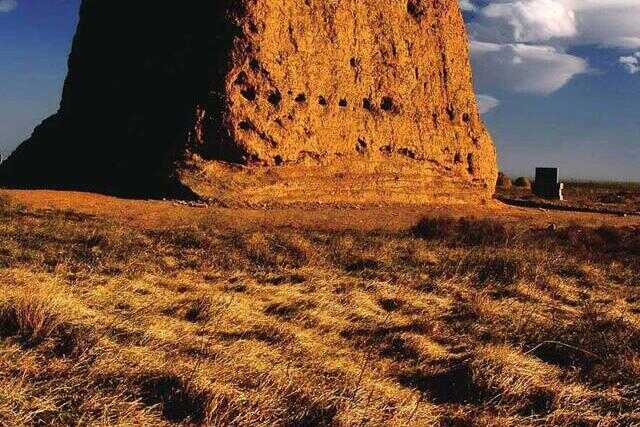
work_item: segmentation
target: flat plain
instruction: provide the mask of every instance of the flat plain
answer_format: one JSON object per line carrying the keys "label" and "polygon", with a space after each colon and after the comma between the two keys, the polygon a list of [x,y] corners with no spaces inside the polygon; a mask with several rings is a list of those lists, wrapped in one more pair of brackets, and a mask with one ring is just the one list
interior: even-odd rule
{"label": "flat plain", "polygon": [[495,201],[477,208],[433,206],[218,208],[192,206],[170,201],[123,200],[91,194],[44,191],[2,191],[0,211],[0,425],[444,425],[640,425],[640,217],[512,207]]}

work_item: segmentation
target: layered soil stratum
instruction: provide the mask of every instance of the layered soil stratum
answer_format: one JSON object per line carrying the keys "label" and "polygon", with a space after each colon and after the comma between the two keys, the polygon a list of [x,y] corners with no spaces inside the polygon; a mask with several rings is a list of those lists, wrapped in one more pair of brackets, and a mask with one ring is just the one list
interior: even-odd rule
{"label": "layered soil stratum", "polygon": [[495,149],[479,115],[472,86],[466,34],[457,0],[305,0],[220,0],[178,6],[169,2],[84,0],[59,112],[48,119],[0,166],[1,183],[13,187],[88,190],[121,195],[200,197],[230,205],[238,203],[436,203],[481,202],[491,198],[497,174]]}

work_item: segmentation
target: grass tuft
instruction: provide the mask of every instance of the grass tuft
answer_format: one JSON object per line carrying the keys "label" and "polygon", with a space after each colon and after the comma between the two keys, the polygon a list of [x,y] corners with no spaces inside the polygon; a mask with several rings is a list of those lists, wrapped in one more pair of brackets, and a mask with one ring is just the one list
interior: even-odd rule
{"label": "grass tuft", "polygon": [[447,241],[452,243],[471,246],[490,245],[504,245],[508,243],[510,239],[510,235],[506,226],[498,221],[484,219],[464,218],[457,219],[445,217],[425,217],[418,222],[411,230],[414,236],[424,239],[431,240]]}

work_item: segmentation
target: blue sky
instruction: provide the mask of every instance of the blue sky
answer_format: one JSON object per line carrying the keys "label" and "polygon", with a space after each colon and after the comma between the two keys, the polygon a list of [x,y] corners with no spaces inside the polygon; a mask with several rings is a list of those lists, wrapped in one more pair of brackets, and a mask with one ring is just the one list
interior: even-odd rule
{"label": "blue sky", "polygon": [[530,173],[536,165],[558,166],[565,177],[640,181],[640,96],[640,0],[461,0],[470,39],[477,93],[481,95],[484,117],[497,145],[503,170],[516,175]]}
{"label": "blue sky", "polygon": [[34,127],[49,115],[57,110],[60,99],[62,85],[67,71],[67,59],[76,24],[80,0],[0,0],[0,153],[4,159],[22,141],[30,135]]}
{"label": "blue sky", "polygon": [[[513,175],[530,175],[536,165],[558,165],[566,178],[625,180],[640,181],[640,24],[640,0],[461,0],[469,30],[477,93],[480,97],[485,119],[498,148],[502,169]],[[67,66],[66,62],[76,24],[80,0],[0,0],[0,152],[4,158],[46,117],[57,109]]]}

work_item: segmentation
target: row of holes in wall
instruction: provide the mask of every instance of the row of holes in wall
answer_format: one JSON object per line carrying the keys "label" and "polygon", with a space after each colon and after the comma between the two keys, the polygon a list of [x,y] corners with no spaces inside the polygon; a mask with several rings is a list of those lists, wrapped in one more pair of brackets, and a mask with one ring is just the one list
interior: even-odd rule
{"label": "row of holes in wall", "polygon": [[[399,108],[391,97],[383,97],[380,103],[380,108],[384,111],[398,113],[400,109]],[[253,87],[248,87],[240,91],[242,95],[245,99],[254,102],[257,97],[257,93]],[[282,96],[280,92],[276,91],[272,91],[267,97],[267,101],[274,106],[278,106],[282,100]],[[362,102],[362,107],[369,111],[374,111],[375,107],[372,100],[368,98],[364,98]],[[294,99],[295,102],[302,104],[308,101],[306,94],[300,92]],[[323,96],[318,96],[318,104],[325,107],[329,105],[328,100]],[[349,103],[347,99],[343,98],[338,101],[338,106],[342,108],[347,108]]]}
{"label": "row of holes in wall", "polygon": [[[240,71],[234,83],[239,86],[244,86],[241,90],[241,95],[250,102],[254,102],[257,98],[258,94],[254,86],[249,84],[248,74],[244,71]],[[401,108],[394,100],[391,96],[383,96],[380,105],[380,109],[386,112],[397,114],[401,112]],[[272,105],[276,107],[280,105],[283,97],[280,91],[276,89],[270,92],[266,100]],[[365,110],[372,112],[376,109],[372,99],[363,97],[362,106]],[[445,109],[450,121],[453,122],[457,119],[457,113],[451,104]],[[254,71],[258,71],[263,70],[260,63],[257,59],[253,58],[249,63],[250,68]],[[302,104],[307,102],[308,98],[305,93],[299,93],[294,99],[295,102]],[[360,65],[360,60],[354,57],[349,60],[349,65],[355,69],[359,69]],[[318,96],[318,103],[322,106],[328,106],[329,102],[323,95]],[[469,113],[466,112],[462,114],[462,121],[467,124],[472,120]],[[348,101],[345,97],[338,101],[338,106],[342,108],[348,107]],[[435,124],[438,119],[438,113],[434,112],[432,117]],[[289,90],[288,94],[293,96],[293,92]],[[420,3],[419,0],[414,0]]]}
{"label": "row of holes in wall", "polygon": [[[248,83],[248,75],[243,71],[238,74],[235,84],[243,87],[240,92],[247,101],[254,102],[258,96],[256,88]],[[397,114],[401,111],[399,107],[391,96],[383,96],[379,105],[381,110]],[[280,91],[276,89],[270,92],[266,100],[275,107],[279,106],[282,101],[283,97]],[[363,138],[359,138],[354,149],[360,154],[365,154],[368,149],[368,145]],[[374,112],[376,108],[371,98],[363,98],[362,106],[366,111]],[[400,148],[397,153],[416,160],[417,156],[413,149],[404,148]],[[253,124],[248,121],[242,121],[239,125],[240,129],[247,131],[255,130]],[[306,93],[299,93],[294,99],[295,102],[300,104],[307,103],[308,99]],[[447,106],[446,111],[447,115],[452,122],[456,119],[456,113],[453,106]],[[379,149],[384,154],[390,155],[393,151],[392,145],[385,145]],[[318,104],[325,107],[330,104],[325,97],[321,95],[318,98]],[[258,61],[254,59],[250,62],[250,67],[255,71],[260,69],[260,65]],[[279,165],[284,164],[284,159],[280,154],[274,157],[274,164]],[[467,160],[469,164],[469,172],[473,174],[473,157],[470,153]],[[348,103],[347,99],[343,98],[338,101],[339,107],[344,108],[348,107]],[[355,58],[351,58],[350,65],[355,68],[359,66],[359,61]],[[466,123],[470,122],[470,116],[467,112],[462,115],[462,120]],[[457,153],[454,160],[456,164],[461,163],[460,154]],[[434,124],[438,119],[438,114],[433,112],[433,116]],[[289,96],[293,96],[293,91],[288,91]]]}
{"label": "row of holes in wall", "polygon": [[[400,109],[391,97],[385,96],[380,103],[380,109],[384,111],[398,114]],[[254,102],[257,97],[257,91],[251,86],[241,90],[242,96],[249,101]],[[268,102],[274,106],[278,106],[282,100],[282,94],[278,91],[272,91],[267,98]],[[368,111],[373,112],[375,108],[373,101],[369,98],[364,98],[362,102],[362,108]],[[305,93],[299,93],[294,99],[295,102],[302,104],[308,101]],[[450,121],[455,121],[456,117],[455,111],[452,107],[448,107],[446,111]],[[318,96],[318,104],[326,107],[329,103],[324,96]],[[339,107],[344,108],[348,107],[348,103],[347,99],[343,98],[338,102]],[[471,119],[470,113],[465,113],[461,116],[464,123],[469,123]],[[437,114],[434,112],[434,122],[437,121]]]}
{"label": "row of holes in wall", "polygon": [[[364,155],[369,149],[367,142],[363,138],[359,138],[356,144],[355,149],[359,154]],[[401,148],[397,150],[398,154],[408,157],[412,159],[417,159],[417,153],[413,150],[409,148]],[[239,129],[246,131],[251,131],[256,129],[250,121],[243,121],[239,123]],[[390,145],[385,145],[379,149],[384,155],[391,155],[395,149]],[[274,158],[274,163],[279,166],[285,164],[283,157],[277,154]],[[373,108],[368,98],[363,101],[363,107],[368,110]],[[473,174],[472,156],[470,153],[467,160],[469,164],[469,173]],[[306,97],[303,93],[296,97],[296,102],[306,102]],[[462,161],[460,153],[456,153],[454,160],[455,165],[463,162]],[[327,105],[326,100],[321,96],[319,102],[322,105]],[[394,102],[383,98],[382,103],[384,106],[386,102]],[[278,103],[282,100],[279,96]],[[464,121],[469,121],[465,117]],[[345,102],[345,107],[347,106]]]}
{"label": "row of holes in wall", "polygon": [[[380,109],[384,111],[397,114],[400,112],[400,108],[394,101],[392,97],[384,96],[380,103]],[[257,99],[257,92],[251,85],[241,90],[241,95],[247,100],[252,102]],[[279,91],[271,91],[266,100],[274,106],[279,106],[283,98]],[[376,108],[373,102],[370,98],[363,98],[361,107],[370,112],[374,112]],[[295,102],[302,104],[308,101],[306,93],[299,93],[294,99]],[[448,116],[451,121],[455,121],[456,114],[452,107],[448,107],[446,110]],[[318,96],[318,104],[325,107],[329,105],[328,100],[323,96]],[[348,100],[343,98],[338,101],[338,107],[344,108],[348,108]],[[471,121],[470,113],[463,113],[462,118],[463,122],[467,123]],[[437,121],[437,114],[434,112],[434,122]]]}
{"label": "row of holes in wall", "polygon": [[[244,86],[241,90],[241,95],[247,100],[252,102],[256,100],[258,95],[255,87],[248,83],[248,75],[243,71],[238,74],[235,81],[235,85]],[[384,96],[380,103],[380,109],[389,112],[400,113],[400,108],[395,103],[393,98],[389,96]],[[269,93],[267,100],[272,106],[279,106],[283,98],[282,94],[277,89]],[[372,112],[375,108],[373,102],[370,98],[364,98],[362,102],[363,108]],[[299,93],[293,100],[300,104],[308,102],[308,96],[304,93]],[[328,106],[329,102],[323,95],[318,97],[319,106]],[[348,101],[345,97],[338,101],[338,106],[342,108],[348,107]],[[352,67],[356,67],[358,63],[357,59],[351,57],[350,64]],[[259,68],[259,64],[251,64],[252,68]],[[289,91],[290,96],[294,93]]]}

